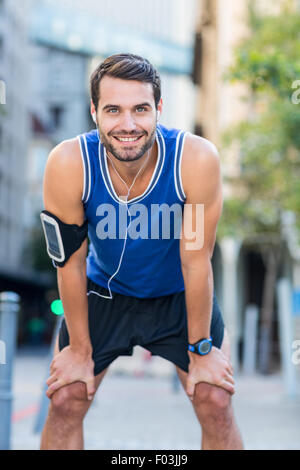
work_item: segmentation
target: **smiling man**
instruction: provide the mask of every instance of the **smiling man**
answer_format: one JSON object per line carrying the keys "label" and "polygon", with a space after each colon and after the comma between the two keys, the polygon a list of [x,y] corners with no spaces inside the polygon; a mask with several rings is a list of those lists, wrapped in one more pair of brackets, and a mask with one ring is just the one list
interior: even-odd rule
{"label": "smiling man", "polygon": [[[176,129],[168,129],[157,122],[162,109],[160,77],[154,67],[144,58],[130,54],[118,54],[108,58],[96,69],[91,78],[91,112],[97,129],[60,144],[50,154],[45,171],[44,186],[45,211],[41,214],[49,254],[57,267],[58,286],[65,313],[50,371],[47,395],[51,399],[48,418],[42,435],[41,449],[83,449],[83,421],[94,395],[111,363],[121,355],[132,355],[134,345],[138,345],[172,362],[191,401],[202,429],[202,449],[242,449],[242,443],[233,415],[231,397],[234,392],[234,378],[229,356],[229,345],[217,300],[213,290],[212,258],[218,221],[222,211],[222,190],[219,158],[215,146],[207,140]],[[162,207],[169,210],[168,227],[162,227]],[[106,218],[119,212],[121,216],[109,221],[113,229],[105,232]],[[181,237],[176,236],[178,220],[182,225]],[[147,212],[147,217],[133,218],[139,212]],[[203,218],[197,219],[198,208],[203,208]],[[200,232],[202,244],[195,243]]]}

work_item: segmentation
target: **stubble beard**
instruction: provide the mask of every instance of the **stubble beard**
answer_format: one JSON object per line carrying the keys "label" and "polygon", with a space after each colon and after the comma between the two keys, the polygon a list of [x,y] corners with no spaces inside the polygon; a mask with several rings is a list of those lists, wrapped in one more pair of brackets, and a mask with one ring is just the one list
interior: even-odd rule
{"label": "stubble beard", "polygon": [[[106,151],[113,155],[116,159],[122,162],[131,162],[136,161],[143,157],[147,151],[151,149],[155,141],[156,135],[156,124],[149,137],[143,146],[137,151],[136,155],[132,155],[130,149],[128,149],[128,154],[122,155],[118,152],[114,146],[110,143],[104,134],[99,128],[99,132],[100,138],[102,143],[106,149]],[[135,134],[131,134],[132,138]]]}

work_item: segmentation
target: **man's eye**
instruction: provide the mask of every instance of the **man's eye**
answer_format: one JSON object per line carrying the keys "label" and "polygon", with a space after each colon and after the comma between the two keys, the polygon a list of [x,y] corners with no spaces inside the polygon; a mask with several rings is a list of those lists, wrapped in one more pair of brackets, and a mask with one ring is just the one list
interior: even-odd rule
{"label": "man's eye", "polygon": [[135,109],[139,112],[147,111],[146,110],[146,108],[144,107],[139,107]]}
{"label": "man's eye", "polygon": [[116,108],[110,108],[109,110],[108,108],[108,113],[115,113],[119,110]]}

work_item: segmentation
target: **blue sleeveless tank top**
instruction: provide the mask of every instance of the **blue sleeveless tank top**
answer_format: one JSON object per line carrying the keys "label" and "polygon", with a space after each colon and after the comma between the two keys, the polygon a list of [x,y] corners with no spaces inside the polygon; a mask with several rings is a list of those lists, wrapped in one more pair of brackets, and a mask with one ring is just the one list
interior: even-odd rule
{"label": "blue sleeveless tank top", "polygon": [[169,129],[159,124],[156,133],[156,140],[158,148],[158,156],[155,169],[150,182],[143,194],[128,201],[119,198],[113,187],[108,169],[106,150],[99,140],[98,130],[94,130],[79,137],[84,170],[84,185],[82,199],[88,224],[89,250],[87,258],[87,276],[98,285],[107,288],[109,283],[112,292],[140,298],[147,298],[163,296],[183,291],[184,285],[181,267],[179,247],[182,217],[185,198],[180,175],[181,160],[186,132],[175,129]]}

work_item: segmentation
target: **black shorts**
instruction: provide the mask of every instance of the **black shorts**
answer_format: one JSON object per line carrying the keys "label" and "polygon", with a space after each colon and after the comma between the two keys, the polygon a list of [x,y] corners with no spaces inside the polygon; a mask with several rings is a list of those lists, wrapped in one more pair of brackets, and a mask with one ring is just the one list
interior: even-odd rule
{"label": "black shorts", "polygon": [[[188,343],[185,292],[174,294],[155,298],[141,299],[113,293],[113,300],[106,299],[92,293],[88,297],[89,328],[93,352],[93,358],[95,365],[94,374],[97,375],[106,368],[119,356],[133,354],[133,347],[139,345],[154,354],[160,356],[170,361],[188,373],[189,358],[187,351]],[[211,326],[211,335],[214,347],[221,348],[224,332],[224,324],[217,300],[214,293],[213,308]],[[69,344],[69,337],[65,321],[63,319],[59,334],[59,346],[60,350]],[[88,279],[88,291],[92,290],[104,295],[108,294],[107,290]]]}

